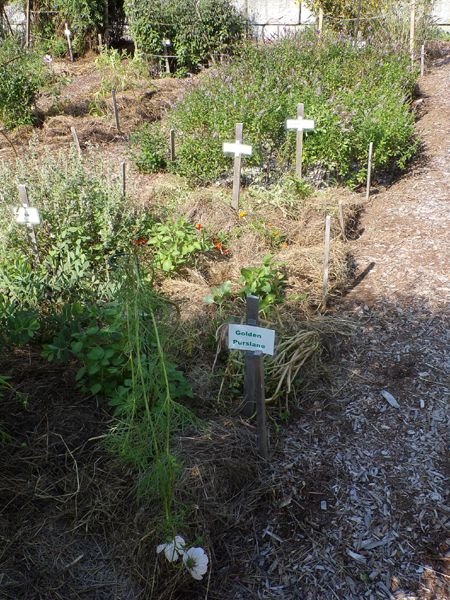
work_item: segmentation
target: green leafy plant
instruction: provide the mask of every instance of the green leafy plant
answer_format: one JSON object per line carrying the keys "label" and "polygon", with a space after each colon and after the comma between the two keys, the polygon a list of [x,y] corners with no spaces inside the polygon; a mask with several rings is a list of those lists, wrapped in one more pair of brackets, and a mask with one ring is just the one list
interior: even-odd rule
{"label": "green leafy plant", "polygon": [[[373,165],[375,170],[391,172],[403,167],[416,151],[417,145],[414,135],[414,118],[409,105],[414,89],[416,75],[409,67],[410,59],[407,53],[400,51],[388,51],[370,46],[358,48],[349,39],[328,33],[318,40],[315,33],[307,31],[294,37],[264,46],[248,45],[232,63],[212,70],[182,98],[168,118],[169,125],[177,130],[179,142],[175,167],[178,173],[200,183],[209,183],[229,172],[233,163],[222,153],[222,141],[233,139],[235,122],[245,122],[244,136],[246,143],[253,144],[253,154],[246,159],[246,165],[259,169],[269,168],[276,176],[293,169],[295,156],[295,135],[285,129],[286,119],[296,115],[296,104],[301,100],[305,106],[305,115],[315,120],[315,131],[304,136],[303,173],[314,180],[339,180],[353,186],[365,181],[369,141],[374,143]],[[308,193],[307,189],[297,190],[302,197]]]}
{"label": "green leafy plant", "polygon": [[195,227],[183,219],[180,219],[174,222],[156,223],[150,230],[149,235],[148,244],[153,250],[153,261],[156,268],[166,273],[172,273],[176,271],[181,267],[191,263],[197,253],[211,249],[212,245],[202,233],[197,231]]}
{"label": "green leafy plant", "polygon": [[204,302],[207,304],[216,304],[221,308],[224,304],[231,296],[231,281],[224,281],[220,286],[212,287],[211,289],[211,293],[204,298]]}
{"label": "green leafy plant", "polygon": [[125,0],[125,10],[129,23],[131,35],[139,52],[151,56],[164,56],[163,40],[167,39],[171,40],[170,53],[176,56],[175,70],[196,69],[209,61],[212,55],[225,52],[229,47],[239,41],[244,31],[244,21],[230,0],[167,0],[163,2],[156,0]]}
{"label": "green leafy plant", "polygon": [[157,123],[145,124],[136,130],[131,134],[129,154],[140,172],[145,173],[152,173],[166,170],[168,159],[168,143],[161,129],[160,123],[156,122]]}
{"label": "green leafy plant", "polygon": [[260,299],[259,305],[261,311],[265,312],[275,304],[279,303],[283,300],[286,277],[280,269],[273,261],[273,257],[268,255],[263,258],[262,264],[259,266],[241,268],[241,280],[244,284],[241,293],[244,297],[250,294],[258,296]]}
{"label": "green leafy plant", "polygon": [[33,109],[38,93],[44,86],[48,75],[41,57],[31,51],[27,51],[22,48],[18,40],[9,36],[0,43],[0,120],[6,128],[11,128],[21,125],[33,124],[34,120]]}

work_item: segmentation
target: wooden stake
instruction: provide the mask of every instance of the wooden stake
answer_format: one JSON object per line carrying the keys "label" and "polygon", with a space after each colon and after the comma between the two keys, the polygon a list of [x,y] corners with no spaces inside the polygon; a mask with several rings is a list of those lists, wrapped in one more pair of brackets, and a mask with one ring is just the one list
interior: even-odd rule
{"label": "wooden stake", "polygon": [[73,127],[70,128],[74,143],[77,150],[78,154],[80,158],[82,157],[82,153],[80,144],[79,140],[75,127],[71,126]]}
{"label": "wooden stake", "polygon": [[410,26],[410,46],[411,64],[412,68],[414,66],[415,52],[414,54],[415,46],[415,16],[416,4],[416,0],[412,0],[411,3]]}
{"label": "wooden stake", "polygon": [[175,140],[175,131],[174,129],[170,129],[170,159],[173,163],[176,159]]}
{"label": "wooden stake", "polygon": [[423,43],[421,47],[420,64],[420,72],[422,77],[424,76],[425,70],[425,46]]}
{"label": "wooden stake", "polygon": [[121,171],[122,191],[122,196],[125,197],[126,193],[126,164],[127,163],[123,162],[121,164]]}
{"label": "wooden stake", "polygon": [[103,50],[102,34],[100,32],[98,35],[98,48],[101,53]]}
{"label": "wooden stake", "polygon": [[170,40],[165,39],[164,41],[163,39],[163,46],[164,50],[163,50],[165,62],[165,70],[167,74],[171,74],[170,65],[168,54],[168,47],[171,43]]}
{"label": "wooden stake", "polygon": [[367,176],[366,195],[366,199],[368,200],[370,196],[371,179],[372,167],[373,144],[373,142],[370,142],[369,146],[368,163]]}
{"label": "wooden stake", "polygon": [[[302,164],[303,142],[303,129],[298,129],[296,136],[296,176],[300,179],[302,176]],[[304,104],[300,102],[297,106],[297,119],[304,119]]]}
{"label": "wooden stake", "polygon": [[342,200],[339,200],[338,205],[338,215],[343,239],[346,241],[347,240],[346,236],[344,220],[343,207],[343,205]]}
{"label": "wooden stake", "polygon": [[[33,260],[36,265],[40,262],[39,255],[36,238],[33,225],[27,222],[27,227],[31,250],[33,256]],[[29,208],[29,204],[27,192],[26,185],[20,184],[19,183],[18,188],[20,200],[25,209]]]}
{"label": "wooden stake", "polygon": [[[268,448],[265,399],[263,357],[260,352],[245,352],[245,375],[244,379],[245,397],[242,412],[247,416],[251,416],[256,410],[258,450],[262,458],[267,459],[268,453]],[[249,294],[246,299],[246,324],[255,326],[259,326],[259,298]]]}
{"label": "wooden stake", "polygon": [[119,133],[120,133],[120,127],[119,114],[116,97],[116,90],[112,88],[112,102],[114,115],[116,127]]}
{"label": "wooden stake", "polygon": [[[241,175],[241,154],[234,157],[233,185],[232,202],[232,208],[237,211],[239,210],[240,187]],[[243,139],[243,123],[237,123],[235,127],[235,140],[242,143]]]}
{"label": "wooden stake", "polygon": [[31,8],[30,3],[31,5],[31,0],[27,0],[26,3],[26,14],[25,35],[25,43],[27,48],[30,48],[31,44]]}
{"label": "wooden stake", "polygon": [[318,27],[319,35],[321,35],[323,30],[323,25],[324,13],[323,9],[320,9],[319,12],[319,18]]}
{"label": "wooden stake", "polygon": [[326,306],[328,294],[329,270],[329,263],[330,243],[331,221],[331,217],[327,214],[325,222],[324,251],[323,274],[322,306]]}
{"label": "wooden stake", "polygon": [[74,61],[72,49],[71,38],[70,30],[69,30],[67,22],[65,24],[65,33],[67,41],[69,53],[70,61],[72,62]]}

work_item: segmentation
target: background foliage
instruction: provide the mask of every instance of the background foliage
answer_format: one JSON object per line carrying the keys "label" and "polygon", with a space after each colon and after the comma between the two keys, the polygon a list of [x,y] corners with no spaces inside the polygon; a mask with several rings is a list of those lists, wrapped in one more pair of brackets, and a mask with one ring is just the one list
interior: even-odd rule
{"label": "background foliage", "polygon": [[157,0],[125,0],[125,10],[129,24],[131,35],[139,52],[149,55],[163,56],[163,39],[168,39],[172,42],[167,53],[176,55],[176,69],[195,69],[209,61],[212,55],[226,51],[227,47],[240,39],[244,29],[244,21],[230,0],[168,0],[164,2]]}
{"label": "background foliage", "polygon": [[[222,142],[233,139],[235,123],[244,122],[244,141],[253,145],[253,155],[245,160],[245,164],[270,173],[285,169],[294,159],[295,134],[286,130],[286,119],[295,117],[297,102],[304,102],[306,117],[315,120],[316,128],[313,133],[307,134],[304,147],[304,167],[312,175],[340,180],[352,185],[365,181],[369,141],[374,143],[374,169],[389,171],[403,167],[415,152],[414,119],[409,107],[414,88],[416,74],[411,72],[408,54],[387,52],[368,46],[358,48],[347,39],[329,34],[319,39],[312,31],[294,37],[266,46],[247,45],[238,58],[228,65],[210,70],[200,82],[191,87],[169,116],[167,126],[175,128],[177,135],[177,161],[175,167],[178,173],[200,183],[212,182],[229,171],[232,161],[223,155]],[[147,155],[158,157],[159,143],[157,134],[149,135],[134,138],[142,146],[142,163]]]}

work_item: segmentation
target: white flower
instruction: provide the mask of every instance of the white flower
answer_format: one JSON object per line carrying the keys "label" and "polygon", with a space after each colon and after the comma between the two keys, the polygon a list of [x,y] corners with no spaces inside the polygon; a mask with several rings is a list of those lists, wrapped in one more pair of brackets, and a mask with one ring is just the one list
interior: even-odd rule
{"label": "white flower", "polygon": [[184,552],[185,540],[180,536],[175,536],[175,538],[170,542],[163,544],[157,545],[157,552],[158,554],[164,551],[166,559],[170,562],[176,562],[180,556],[184,556]]}
{"label": "white flower", "polygon": [[183,555],[183,562],[190,573],[194,579],[198,580],[202,579],[204,574],[207,572],[209,559],[203,548],[198,547],[194,547],[186,551]]}
{"label": "white flower", "polygon": [[44,63],[49,64],[53,63],[52,62],[52,57],[50,55],[46,54],[47,55],[44,55],[43,59]]}

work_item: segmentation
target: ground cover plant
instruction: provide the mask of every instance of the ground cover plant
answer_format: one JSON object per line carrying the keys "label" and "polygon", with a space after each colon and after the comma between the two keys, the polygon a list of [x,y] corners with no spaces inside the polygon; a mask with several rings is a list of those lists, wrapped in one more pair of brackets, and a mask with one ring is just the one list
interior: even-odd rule
{"label": "ground cover plant", "polygon": [[[350,40],[332,35],[320,38],[313,32],[306,33],[265,46],[248,45],[237,60],[226,66],[211,70],[187,93],[168,117],[167,124],[176,129],[178,138],[176,172],[198,183],[212,182],[230,171],[230,161],[222,153],[222,142],[233,139],[235,122],[244,122],[244,141],[253,145],[253,155],[246,159],[246,164],[260,169],[264,173],[284,170],[294,159],[295,135],[287,132],[285,121],[295,116],[297,103],[304,102],[306,116],[315,120],[316,128],[305,140],[303,161],[307,174],[322,173],[322,177],[355,185],[362,183],[366,177],[368,146],[371,140],[374,144],[374,170],[390,172],[403,168],[416,151],[417,143],[414,138],[414,117],[409,108],[417,73],[410,71],[408,55],[401,53],[385,52],[373,47],[356,48]],[[156,137],[142,137],[137,140],[144,156],[154,155],[154,165],[159,151]]]}

